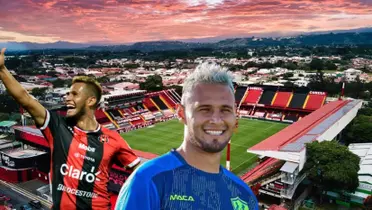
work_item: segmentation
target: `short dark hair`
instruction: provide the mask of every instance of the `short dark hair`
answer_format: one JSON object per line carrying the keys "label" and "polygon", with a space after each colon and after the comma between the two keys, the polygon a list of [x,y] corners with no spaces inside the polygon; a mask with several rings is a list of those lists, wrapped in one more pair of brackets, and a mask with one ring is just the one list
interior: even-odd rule
{"label": "short dark hair", "polygon": [[72,84],[77,83],[79,82],[84,83],[88,86],[88,88],[92,90],[93,94],[96,98],[97,100],[95,106],[98,107],[98,105],[100,102],[102,95],[102,88],[101,86],[94,78],[86,76],[77,76],[73,78],[72,83]]}

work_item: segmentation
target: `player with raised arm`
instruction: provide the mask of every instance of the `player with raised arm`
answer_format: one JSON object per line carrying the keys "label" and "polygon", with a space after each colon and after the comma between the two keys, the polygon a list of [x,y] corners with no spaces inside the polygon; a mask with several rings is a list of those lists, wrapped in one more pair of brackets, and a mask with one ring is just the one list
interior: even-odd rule
{"label": "player with raised arm", "polygon": [[77,77],[73,79],[71,88],[66,97],[67,113],[65,117],[58,115],[56,112],[47,110],[24,89],[20,84],[10,73],[5,66],[5,48],[2,48],[0,56],[0,79],[4,84],[8,92],[33,118],[37,127],[39,127],[49,144],[51,153],[51,167],[52,187],[53,209],[110,209],[110,201],[107,187],[109,180],[109,171],[113,163],[129,167],[133,167],[139,164],[140,160],[133,152],[127,143],[121,137],[118,133],[102,127],[95,119],[95,112],[101,99],[102,91],[101,86],[93,79],[85,76]]}

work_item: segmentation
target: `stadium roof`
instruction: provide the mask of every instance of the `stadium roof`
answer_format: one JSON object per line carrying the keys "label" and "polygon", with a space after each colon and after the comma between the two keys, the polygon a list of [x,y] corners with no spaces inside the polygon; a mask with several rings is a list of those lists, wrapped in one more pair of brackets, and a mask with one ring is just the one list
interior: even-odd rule
{"label": "stadium roof", "polygon": [[145,93],[147,91],[145,90],[115,90],[113,91],[112,91],[108,94],[103,95],[102,98],[103,99],[107,99],[113,97],[123,96],[128,95],[133,95],[141,93]]}
{"label": "stadium roof", "polygon": [[249,151],[258,150],[271,150],[290,151],[297,152],[301,151],[304,147],[306,143],[314,141],[318,136],[326,131],[331,125],[335,123],[344,115],[359,103],[361,101],[335,101],[327,104],[293,124],[287,127],[275,134],[258,144],[250,148]]}
{"label": "stadium roof", "polygon": [[372,143],[357,143],[355,144],[350,144],[349,146],[349,150],[360,157],[360,169],[358,173],[359,175],[359,181],[362,182],[366,182],[372,184]]}
{"label": "stadium roof", "polygon": [[19,130],[23,132],[29,133],[32,134],[39,136],[43,136],[42,132],[38,129],[34,127],[22,126],[15,126],[14,129]]}
{"label": "stadium roof", "polygon": [[7,152],[4,153],[11,157],[16,158],[27,158],[36,156],[41,155],[46,153],[47,152],[36,150],[32,150],[26,149],[28,150],[24,150],[20,149],[22,150],[18,150]]}
{"label": "stadium roof", "polygon": [[362,105],[362,100],[348,100],[342,101],[340,100],[331,102],[325,105],[306,116],[263,141],[248,149],[247,152],[259,155],[270,157],[295,163],[299,163],[299,169],[301,170],[305,161],[305,155],[304,151],[306,143],[316,141],[331,140],[335,138],[357,114],[357,112]]}

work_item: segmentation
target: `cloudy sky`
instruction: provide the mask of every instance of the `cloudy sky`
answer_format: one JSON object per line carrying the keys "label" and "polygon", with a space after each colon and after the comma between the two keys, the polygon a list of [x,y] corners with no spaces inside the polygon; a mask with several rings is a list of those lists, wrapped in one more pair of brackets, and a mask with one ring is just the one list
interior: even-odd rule
{"label": "cloudy sky", "polygon": [[57,0],[0,0],[0,42],[14,41],[51,42],[57,41],[86,42],[128,43],[141,41],[194,39],[216,37],[230,37],[264,33],[289,34],[301,32],[336,30],[340,29],[348,29],[372,26],[372,0]]}

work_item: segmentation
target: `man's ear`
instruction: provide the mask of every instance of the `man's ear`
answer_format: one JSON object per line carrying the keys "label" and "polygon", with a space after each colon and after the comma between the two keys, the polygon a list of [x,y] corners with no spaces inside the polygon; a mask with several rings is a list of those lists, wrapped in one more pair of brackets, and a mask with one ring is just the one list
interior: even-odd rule
{"label": "man's ear", "polygon": [[178,104],[177,107],[177,114],[179,121],[185,124],[186,124],[185,111],[185,109],[183,105],[182,104]]}
{"label": "man's ear", "polygon": [[89,107],[95,107],[96,105],[97,100],[96,97],[92,96],[93,97],[89,97],[87,100],[87,103]]}

